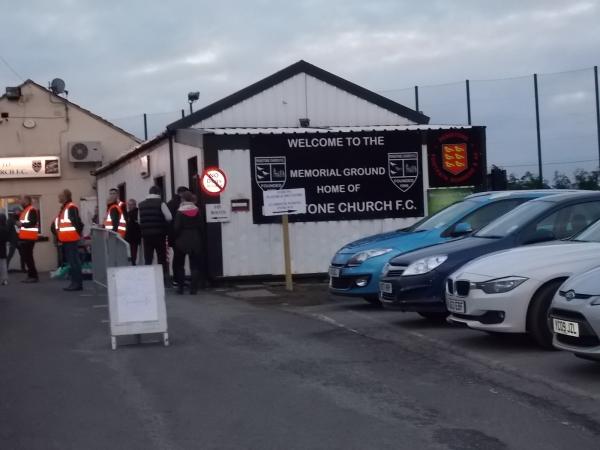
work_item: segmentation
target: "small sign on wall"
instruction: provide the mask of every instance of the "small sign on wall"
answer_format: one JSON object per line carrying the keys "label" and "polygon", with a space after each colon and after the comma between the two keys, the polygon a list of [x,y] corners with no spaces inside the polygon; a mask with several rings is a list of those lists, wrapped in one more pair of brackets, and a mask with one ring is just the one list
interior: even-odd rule
{"label": "small sign on wall", "polygon": [[217,203],[219,204],[206,204],[206,221],[209,223],[230,222],[231,216],[231,210],[229,206],[223,204]]}

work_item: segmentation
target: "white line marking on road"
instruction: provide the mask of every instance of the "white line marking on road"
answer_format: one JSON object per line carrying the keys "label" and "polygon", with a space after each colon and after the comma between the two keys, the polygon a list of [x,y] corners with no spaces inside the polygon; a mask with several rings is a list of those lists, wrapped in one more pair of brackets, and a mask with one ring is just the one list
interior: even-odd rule
{"label": "white line marking on road", "polygon": [[109,306],[106,304],[97,304],[99,305],[94,305],[91,307],[96,308],[106,308]]}
{"label": "white line marking on road", "polygon": [[321,321],[328,323],[337,327],[340,328],[350,331],[354,333],[359,334],[359,332],[358,331],[343,324],[328,316],[321,314],[313,314],[314,317]]}

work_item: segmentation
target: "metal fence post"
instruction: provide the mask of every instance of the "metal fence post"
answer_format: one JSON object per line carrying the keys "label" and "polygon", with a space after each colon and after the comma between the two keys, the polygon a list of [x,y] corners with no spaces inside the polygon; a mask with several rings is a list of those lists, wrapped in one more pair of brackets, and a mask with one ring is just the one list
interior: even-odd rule
{"label": "metal fence post", "polygon": [[144,130],[144,139],[147,140],[148,138],[148,133],[147,118],[147,114],[145,113],[143,114]]}
{"label": "metal fence post", "polygon": [[418,86],[416,86],[414,87],[415,95],[415,109],[418,113],[419,109],[419,97]]}
{"label": "metal fence post", "polygon": [[596,117],[597,133],[598,146],[599,158],[599,169],[600,167],[600,106],[599,97],[598,74],[598,66],[594,66],[594,72],[595,94]]}
{"label": "metal fence post", "polygon": [[537,142],[538,158],[539,180],[539,187],[542,188],[543,186],[543,180],[542,157],[541,140],[540,127],[539,104],[538,89],[538,85],[537,74],[534,74],[534,87],[535,101],[536,123]]}
{"label": "metal fence post", "polygon": [[472,125],[471,116],[471,110],[470,91],[470,83],[468,79],[466,81],[466,91],[467,109],[467,113],[468,125]]}

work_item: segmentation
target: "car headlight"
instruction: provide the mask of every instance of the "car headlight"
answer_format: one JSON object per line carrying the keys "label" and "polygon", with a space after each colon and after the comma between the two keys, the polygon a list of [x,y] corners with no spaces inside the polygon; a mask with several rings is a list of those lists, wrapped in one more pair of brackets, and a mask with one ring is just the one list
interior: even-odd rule
{"label": "car headlight", "polygon": [[528,278],[516,276],[510,276],[487,281],[483,282],[475,283],[475,288],[483,290],[486,294],[492,294],[509,292],[527,280]]}
{"label": "car headlight", "polygon": [[410,264],[403,273],[402,276],[417,275],[427,273],[433,270],[439,266],[447,260],[448,256],[446,255],[438,255],[421,259],[420,259]]}
{"label": "car headlight", "polygon": [[347,264],[350,266],[357,266],[361,264],[368,259],[386,254],[394,250],[390,248],[382,248],[380,249],[375,249],[363,251],[355,254],[350,258]]}

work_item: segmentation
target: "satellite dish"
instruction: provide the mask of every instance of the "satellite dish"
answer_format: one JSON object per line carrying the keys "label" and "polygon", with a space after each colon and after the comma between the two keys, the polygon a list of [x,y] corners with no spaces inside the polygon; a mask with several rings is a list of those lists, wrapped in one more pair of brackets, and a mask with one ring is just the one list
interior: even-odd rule
{"label": "satellite dish", "polygon": [[54,78],[56,79],[53,79],[50,85],[50,88],[54,94],[60,94],[65,92],[65,83],[62,79],[58,78]]}

